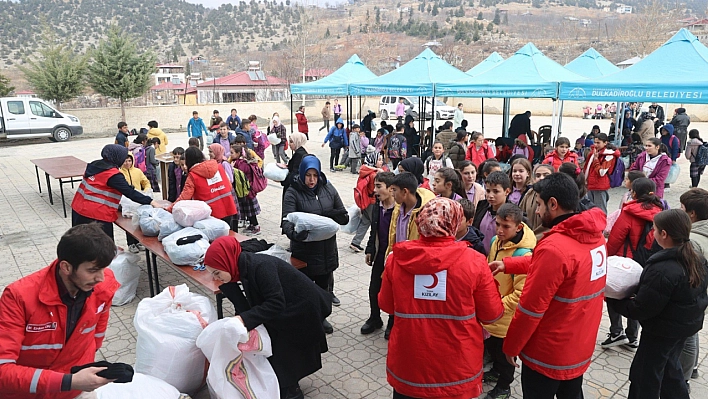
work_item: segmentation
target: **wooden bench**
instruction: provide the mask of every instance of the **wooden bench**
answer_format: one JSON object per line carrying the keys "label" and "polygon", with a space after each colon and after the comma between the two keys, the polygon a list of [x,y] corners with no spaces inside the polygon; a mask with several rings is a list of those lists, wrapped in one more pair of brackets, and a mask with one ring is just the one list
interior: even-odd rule
{"label": "wooden bench", "polygon": [[[64,217],[67,217],[63,187],[63,184],[70,183],[74,187],[74,182],[79,183],[85,172],[87,163],[73,156],[63,156],[61,157],[34,159],[30,160],[35,166],[37,181],[40,194],[42,192],[41,187],[39,173],[39,169],[42,169],[45,173],[47,188],[49,194],[50,204],[53,205],[53,198],[51,188],[51,176],[59,181]],[[74,178],[79,176],[79,180]]]}

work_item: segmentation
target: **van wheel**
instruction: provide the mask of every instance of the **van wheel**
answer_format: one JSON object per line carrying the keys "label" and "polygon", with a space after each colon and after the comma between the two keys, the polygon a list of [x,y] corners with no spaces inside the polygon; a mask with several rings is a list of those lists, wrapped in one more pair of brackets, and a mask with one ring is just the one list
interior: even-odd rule
{"label": "van wheel", "polygon": [[56,141],[61,142],[68,141],[71,137],[71,133],[69,129],[65,127],[59,127],[54,130],[53,135],[53,139]]}
{"label": "van wheel", "polygon": [[382,110],[381,113],[381,120],[388,120],[388,112],[386,110]]}
{"label": "van wheel", "polygon": [[436,111],[436,120],[440,120],[441,116],[440,118],[440,113]]}

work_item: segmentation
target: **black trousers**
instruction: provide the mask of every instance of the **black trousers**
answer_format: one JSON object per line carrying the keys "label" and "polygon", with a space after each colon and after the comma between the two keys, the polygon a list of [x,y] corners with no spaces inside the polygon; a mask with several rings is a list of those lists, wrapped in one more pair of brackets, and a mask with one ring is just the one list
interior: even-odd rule
{"label": "black trousers", "polygon": [[[618,336],[623,332],[623,328],[622,315],[613,310],[613,308],[608,306],[607,308],[610,321],[610,333],[614,336]],[[630,342],[638,339],[639,329],[639,323],[637,320],[627,319],[627,326],[624,330],[625,333]]]}
{"label": "black trousers", "polygon": [[329,161],[330,169],[334,169],[334,166],[338,163],[341,150],[341,148],[331,148],[330,146],[330,157]]}
{"label": "black trousers", "polygon": [[238,232],[238,218],[233,217],[233,215],[231,216],[227,216],[221,219],[222,220],[231,226],[231,230],[235,232]]}
{"label": "black trousers", "polygon": [[371,310],[369,320],[381,320],[381,311],[378,302],[378,294],[380,291],[382,283],[382,276],[384,269],[384,261],[379,262],[374,261],[372,268],[368,293],[369,293],[370,309]]}
{"label": "black trousers", "polygon": [[521,376],[523,396],[524,399],[584,399],[582,390],[583,376],[578,377],[574,379],[564,381],[552,379],[531,369],[524,363],[522,369]]}
{"label": "black trousers", "polygon": [[492,358],[493,364],[492,370],[496,371],[499,375],[497,386],[502,389],[509,389],[511,384],[514,380],[515,367],[508,362],[505,355],[502,350],[504,339],[492,336],[487,339],[484,342],[485,347]]}
{"label": "black trousers", "polygon": [[127,245],[131,245],[138,244],[139,242],[135,237],[131,235],[126,232],[126,239]]}
{"label": "black trousers", "polygon": [[628,399],[658,398],[667,399],[689,399],[688,390],[679,358],[687,338],[669,338],[656,336],[643,331],[641,340],[630,369],[630,385]]}
{"label": "black trousers", "polygon": [[114,241],[114,236],[113,223],[101,221],[94,219],[82,216],[72,209],[72,227],[82,224],[98,223],[103,231]]}
{"label": "black trousers", "polygon": [[412,397],[398,393],[394,388],[393,395],[393,399],[420,399],[418,398]]}

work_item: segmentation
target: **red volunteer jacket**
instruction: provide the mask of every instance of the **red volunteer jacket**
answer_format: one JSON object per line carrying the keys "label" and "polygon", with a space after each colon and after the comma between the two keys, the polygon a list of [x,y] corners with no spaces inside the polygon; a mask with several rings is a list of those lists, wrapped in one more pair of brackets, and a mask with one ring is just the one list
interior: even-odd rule
{"label": "red volunteer jacket", "polygon": [[0,390],[2,399],[69,399],[81,395],[80,391],[60,392],[63,375],[68,374],[73,366],[94,362],[96,352],[101,346],[104,338],[113,296],[119,286],[111,270],[106,268],[103,282],[95,286],[91,295],[87,298],[81,315],[70,339],[66,342],[66,307],[60,300],[55,274],[58,263],[56,259],[52,264],[7,286],[0,299]]}
{"label": "red volunteer jacket", "polygon": [[497,320],[504,314],[500,297],[484,256],[471,249],[463,242],[455,242],[453,237],[437,238],[422,237],[418,240],[402,242],[394,245],[385,268],[381,290],[378,297],[381,309],[396,316],[396,323],[391,333],[387,361],[387,380],[396,391],[407,396],[456,399],[468,399],[482,394],[483,340],[480,322],[488,324]]}
{"label": "red volunteer jacket", "polygon": [[[641,239],[647,222],[653,222],[654,216],[663,210],[663,209],[652,204],[648,210],[635,200],[633,200],[624,204],[621,212],[610,233],[607,243],[607,250],[608,256],[621,256],[631,258],[633,257],[631,248],[636,248]],[[631,246],[627,248],[627,254],[624,253],[625,242],[628,236],[630,240]],[[646,243],[643,239],[642,243]]]}
{"label": "red volunteer jacket", "polygon": [[578,157],[576,153],[570,151],[566,154],[565,158],[561,159],[555,149],[546,156],[542,163],[544,164],[548,164],[552,166],[555,172],[558,172],[559,167],[566,162],[571,162],[578,166]]}
{"label": "red volunteer jacket", "polygon": [[508,356],[520,356],[525,365],[550,378],[557,380],[569,380],[581,376],[589,367],[596,344],[597,333],[602,316],[607,264],[605,241],[602,232],[606,224],[605,214],[598,208],[592,208],[560,222],[544,235],[534,250],[533,257],[504,258],[507,274],[519,274],[523,271],[528,271],[523,293],[505,339],[503,350]]}
{"label": "red volunteer jacket", "polygon": [[[599,154],[591,154],[585,169],[587,180],[587,186],[588,190],[596,190],[601,191],[610,189],[610,182],[609,177],[613,170],[620,153],[618,150],[612,150],[607,148]],[[592,150],[596,149],[593,145]]]}
{"label": "red volunteer jacket", "polygon": [[72,209],[82,216],[93,219],[111,223],[117,220],[117,212],[122,194],[117,190],[108,186],[107,182],[112,176],[122,173],[116,168],[111,168],[95,175],[83,178],[81,183],[76,191],[72,204]]}
{"label": "red volunteer jacket", "polygon": [[[231,191],[231,184],[222,166],[214,160],[208,160],[193,166],[190,170],[182,192],[175,203],[181,200],[200,200],[206,202],[212,209],[212,216],[219,219],[237,214],[237,211]],[[174,203],[166,210],[171,211],[174,205]]]}

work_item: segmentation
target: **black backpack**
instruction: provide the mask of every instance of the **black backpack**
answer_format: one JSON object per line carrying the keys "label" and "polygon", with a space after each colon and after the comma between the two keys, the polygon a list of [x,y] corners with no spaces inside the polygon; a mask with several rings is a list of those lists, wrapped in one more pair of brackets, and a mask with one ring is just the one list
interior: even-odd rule
{"label": "black backpack", "polygon": [[[631,242],[628,234],[624,246],[624,257],[627,257],[628,249],[629,247],[632,251],[632,259],[638,263],[643,267],[645,266],[649,258],[654,254],[658,252],[662,249],[654,238],[653,231],[653,222],[646,222],[645,226],[636,248],[631,248]],[[651,239],[651,243],[647,242]]]}

